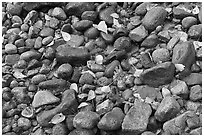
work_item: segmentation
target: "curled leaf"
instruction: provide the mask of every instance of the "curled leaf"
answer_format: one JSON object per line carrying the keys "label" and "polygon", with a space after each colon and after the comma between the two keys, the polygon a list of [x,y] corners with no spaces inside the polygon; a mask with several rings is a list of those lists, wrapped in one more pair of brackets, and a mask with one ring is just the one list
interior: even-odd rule
{"label": "curled leaf", "polygon": [[91,90],[90,90],[88,94],[87,102],[88,101],[93,100],[96,96],[95,91]]}
{"label": "curled leaf", "polygon": [[183,71],[185,68],[186,67],[182,64],[175,64],[176,69],[179,71]]}
{"label": "curled leaf", "polygon": [[18,70],[15,70],[13,76],[18,79],[26,78],[27,76],[23,74],[21,74],[23,73]]}
{"label": "curled leaf", "polygon": [[65,120],[66,117],[61,113],[56,114],[51,120],[51,123],[56,124],[60,123]]}
{"label": "curled leaf", "polygon": [[61,31],[62,36],[65,41],[69,41],[71,39],[71,35],[69,33]]}
{"label": "curled leaf", "polygon": [[88,103],[84,102],[82,102],[78,107],[78,109],[84,107],[88,105]]}
{"label": "curled leaf", "polygon": [[95,27],[100,31],[105,32],[107,34],[108,33],[107,30],[107,26],[105,22],[106,21],[102,21],[97,25],[92,25]]}

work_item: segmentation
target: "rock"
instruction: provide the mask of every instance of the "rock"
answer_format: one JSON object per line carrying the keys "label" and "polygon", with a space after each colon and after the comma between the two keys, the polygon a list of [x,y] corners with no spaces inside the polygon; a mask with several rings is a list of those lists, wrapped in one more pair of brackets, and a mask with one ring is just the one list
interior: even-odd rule
{"label": "rock", "polygon": [[65,7],[65,12],[67,15],[68,16],[74,15],[78,17],[80,17],[83,12],[86,11],[94,11],[94,9],[95,7],[93,2],[72,2],[68,3]]}
{"label": "rock", "polygon": [[127,100],[131,97],[133,96],[133,91],[131,89],[127,89],[122,92],[122,97],[126,100]]}
{"label": "rock", "polygon": [[22,10],[22,5],[18,4],[16,4],[8,3],[6,8],[7,12],[11,14],[12,15],[20,15]]}
{"label": "rock", "polygon": [[109,78],[113,76],[114,74],[114,72],[115,68],[121,63],[117,60],[112,61],[110,64],[108,64],[105,70],[105,76]]}
{"label": "rock", "polygon": [[69,134],[70,135],[94,135],[94,134],[93,130],[81,129],[76,129],[72,130]]}
{"label": "rock", "polygon": [[31,83],[35,84],[39,84],[41,82],[45,81],[47,79],[46,76],[47,75],[39,74],[37,75],[36,75],[31,79]]}
{"label": "rock", "polygon": [[183,9],[177,7],[173,7],[173,14],[174,18],[178,19],[182,19],[189,16],[193,16],[195,15],[191,13],[186,11]]}
{"label": "rock", "polygon": [[37,59],[38,60],[41,56],[42,55],[38,52],[34,50],[29,50],[31,51],[27,51],[21,54],[20,56],[20,60],[24,60],[29,62],[29,61],[33,59]]}
{"label": "rock", "polygon": [[66,42],[66,44],[72,47],[77,47],[81,46],[84,42],[84,37],[83,36],[75,35],[71,35],[71,39],[70,40]]}
{"label": "rock", "polygon": [[46,38],[42,39],[42,43],[43,45],[47,45],[51,43],[53,40],[53,36],[47,36],[49,37],[44,37]]}
{"label": "rock", "polygon": [[54,96],[52,93],[47,90],[41,90],[37,92],[34,97],[32,104],[33,107],[36,108],[41,106],[55,103],[60,101],[60,99]]}
{"label": "rock", "polygon": [[159,121],[164,122],[169,120],[173,118],[178,114],[180,110],[180,106],[176,100],[172,97],[167,96],[167,97],[164,98],[158,107],[155,113],[155,118]]}
{"label": "rock", "polygon": [[86,129],[90,129],[94,128],[97,124],[99,120],[100,116],[95,112],[89,111],[84,111],[80,112],[74,117],[73,122],[74,127],[77,128],[82,129],[80,128]]}
{"label": "rock", "polygon": [[49,27],[46,27],[42,29],[39,34],[41,37],[53,36],[54,34],[54,30],[53,29]]}
{"label": "rock", "polygon": [[167,42],[171,39],[169,38],[171,38],[169,33],[168,30],[163,30],[161,31],[157,34],[160,40],[166,43]]}
{"label": "rock", "polygon": [[68,63],[73,64],[82,63],[86,63],[86,62],[89,58],[90,56],[87,50],[85,49],[80,48],[70,47],[69,46],[65,44],[66,45],[61,45],[57,47],[56,51],[56,55],[57,61],[59,61],[61,63]]}
{"label": "rock", "polygon": [[187,111],[182,114],[168,121],[167,121],[163,124],[163,128],[164,132],[165,132],[169,135],[176,135],[180,134],[179,135],[183,133],[186,126],[186,120],[190,117],[194,115],[194,112],[190,111]]}
{"label": "rock", "polygon": [[19,103],[25,103],[26,104],[30,102],[30,99],[27,93],[27,88],[25,87],[14,87],[11,91],[11,92],[14,96],[14,97],[17,101]]}
{"label": "rock", "polygon": [[49,21],[47,21],[50,28],[55,29],[59,28],[58,27],[58,25],[60,22],[57,18],[53,17],[52,18],[51,17]]}
{"label": "rock", "polygon": [[82,74],[79,80],[79,83],[83,85],[86,84],[93,84],[94,80],[94,78],[91,74],[87,72],[87,73]]}
{"label": "rock", "polygon": [[136,42],[141,42],[148,34],[148,32],[143,25],[140,25],[140,26],[130,31],[129,35],[130,39]]}
{"label": "rock", "polygon": [[102,38],[105,42],[107,44],[112,44],[114,40],[114,38],[112,34],[108,34],[107,32],[107,34],[104,32],[100,32],[101,39]]}
{"label": "rock", "polygon": [[5,59],[5,63],[7,63],[9,65],[13,65],[17,62],[19,61],[20,57],[20,55],[18,54],[14,54],[10,55],[6,55]]}
{"label": "rock", "polygon": [[129,51],[131,47],[131,42],[129,38],[127,37],[118,37],[120,38],[116,39],[113,45],[117,50],[119,50],[126,49],[124,50]]}
{"label": "rock", "polygon": [[146,38],[145,38],[141,44],[141,47],[150,48],[156,47],[156,46],[159,42],[159,40],[157,36],[158,35],[152,34],[150,35]]}
{"label": "rock", "polygon": [[184,65],[186,69],[190,69],[191,65],[194,63],[195,59],[195,49],[192,43],[193,42],[181,42],[183,43],[179,43],[174,47],[173,52],[172,59],[172,63],[177,64],[182,64]]}
{"label": "rock", "polygon": [[81,20],[79,21],[74,23],[73,26],[76,30],[80,31],[84,31],[91,27],[93,23],[92,21],[88,20]]}
{"label": "rock", "polygon": [[87,29],[84,34],[84,36],[89,38],[90,39],[94,39],[98,37],[99,36],[99,32],[97,28],[93,27],[92,27],[88,29]]}
{"label": "rock", "polygon": [[18,123],[18,127],[24,130],[26,130],[30,128],[31,126],[31,121],[29,119],[22,117],[20,117],[17,122]]}
{"label": "rock", "polygon": [[158,86],[170,83],[173,79],[174,77],[175,67],[173,63],[169,62],[165,62],[165,63],[158,64],[158,65],[149,69],[147,69],[143,72],[142,73],[140,76],[141,81],[145,84],[150,85],[148,86],[158,87]]}
{"label": "rock", "polygon": [[102,115],[112,110],[112,109],[114,105],[112,101],[108,99],[104,101],[96,106],[96,112],[100,115]]}
{"label": "rock", "polygon": [[52,129],[52,135],[67,135],[68,131],[65,125],[61,123],[54,125]]}
{"label": "rock", "polygon": [[113,17],[109,16],[113,13],[115,13],[115,9],[114,6],[110,6],[110,7],[104,9],[100,11],[99,16],[100,20],[103,20],[104,21],[109,25],[113,24]]}
{"label": "rock", "polygon": [[189,29],[192,25],[196,25],[197,23],[197,19],[195,17],[189,16],[190,17],[185,17],[182,21],[182,25],[185,29]]}
{"label": "rock", "polygon": [[22,20],[19,16],[15,15],[14,15],[11,20],[13,24],[15,23],[22,24]]}
{"label": "rock", "polygon": [[147,12],[147,5],[150,3],[146,2],[141,3],[139,6],[136,7],[135,12],[138,16],[139,15],[144,16]]}
{"label": "rock", "polygon": [[140,57],[140,61],[141,65],[145,68],[149,68],[154,66],[154,63],[153,63],[149,53],[145,52],[147,53],[141,53]]}
{"label": "rock", "polygon": [[82,21],[83,20],[86,20],[95,21],[98,15],[96,11],[84,11],[81,16]]}
{"label": "rock", "polygon": [[39,86],[40,89],[45,89],[50,90],[55,93],[61,92],[68,88],[67,86],[70,84],[65,81],[67,80],[59,79],[51,79],[53,80],[49,80],[41,82],[40,82],[38,86]]}
{"label": "rock", "polygon": [[152,59],[153,57],[154,62],[158,63],[161,62],[165,62],[169,60],[170,58],[170,54],[168,50],[164,48],[161,48],[154,50],[152,54]]}
{"label": "rock", "polygon": [[65,20],[67,17],[63,9],[59,7],[55,7],[52,12],[52,16],[53,16],[60,20]]}
{"label": "rock", "polygon": [[155,88],[147,86],[138,86],[137,90],[136,88],[136,93],[138,93],[139,94],[141,98],[145,100],[146,98],[147,97],[153,100],[155,100],[157,96],[158,92]]}
{"label": "rock", "polygon": [[196,86],[192,86],[190,89],[190,97],[189,95],[190,100],[194,101],[198,101],[202,99],[202,87],[199,85],[194,85]]}
{"label": "rock", "polygon": [[199,21],[202,23],[202,8],[201,6],[198,16]]}
{"label": "rock", "polygon": [[185,81],[188,86],[199,85],[203,84],[202,83],[202,74],[200,73],[191,73],[190,75],[182,79],[184,81]]}
{"label": "rock", "polygon": [[73,124],[73,120],[75,116],[76,115],[68,115],[66,118],[66,125],[69,131],[72,131],[74,128]]}
{"label": "rock", "polygon": [[50,47],[46,48],[44,53],[44,57],[51,60],[54,59],[55,55],[55,49],[51,48],[53,47]]}
{"label": "rock", "polygon": [[42,46],[42,37],[37,37],[35,41],[34,49],[35,48],[36,49],[40,49]]}
{"label": "rock", "polygon": [[202,107],[200,102],[195,102],[188,100],[185,105],[185,108],[186,110],[195,111],[193,112],[202,111],[198,109],[202,109],[200,108]]}
{"label": "rock", "polygon": [[169,41],[167,44],[167,48],[168,50],[172,50],[177,43],[179,42],[180,38],[177,36],[173,36]]}
{"label": "rock", "polygon": [[17,53],[17,47],[15,45],[11,44],[6,44],[5,47],[5,52],[8,54],[13,54]]}
{"label": "rock", "polygon": [[172,81],[172,82],[169,87],[170,90],[173,95],[177,95],[183,97],[184,98],[188,98],[189,92],[187,84],[183,81],[179,80],[176,80]]}
{"label": "rock", "polygon": [[196,40],[201,38],[202,34],[202,24],[197,24],[199,25],[193,25],[189,28],[188,32],[188,36],[191,38]]}
{"label": "rock", "polygon": [[116,107],[112,109],[113,110],[109,112],[104,115],[101,119],[98,124],[98,127],[99,129],[108,131],[111,130],[115,130],[120,129],[123,121],[124,116],[125,116],[123,112],[120,108]]}
{"label": "rock", "polygon": [[194,112],[194,114],[191,118],[187,119],[186,124],[187,122],[187,127],[191,129],[194,129],[200,126],[201,126],[199,116],[197,116]]}
{"label": "rock", "polygon": [[61,78],[66,79],[70,79],[73,72],[73,69],[71,65],[67,63],[65,64],[63,64],[60,66],[59,67],[57,70],[57,72],[56,72],[58,77]]}
{"label": "rock", "polygon": [[142,23],[147,30],[152,31],[158,26],[163,24],[167,15],[167,11],[162,7],[155,7],[153,8],[146,13],[142,21]]}
{"label": "rock", "polygon": [[198,127],[198,128],[191,130],[192,131],[188,134],[193,135],[202,135],[202,127]]}
{"label": "rock", "polygon": [[15,43],[16,47],[24,47],[25,44],[24,39],[19,39],[15,41]]}
{"label": "rock", "polygon": [[156,134],[150,131],[146,131],[141,134],[142,135],[156,135]]}
{"label": "rock", "polygon": [[60,2],[24,2],[23,5],[23,9],[27,11],[30,11],[34,9],[38,9],[49,6],[58,6],[62,3]]}
{"label": "rock", "polygon": [[134,106],[131,107],[127,113],[123,121],[122,126],[122,130],[125,132],[133,133],[135,134],[139,134],[143,132],[147,129],[148,121],[149,118],[152,112],[150,105],[140,101],[141,100],[135,100]]}

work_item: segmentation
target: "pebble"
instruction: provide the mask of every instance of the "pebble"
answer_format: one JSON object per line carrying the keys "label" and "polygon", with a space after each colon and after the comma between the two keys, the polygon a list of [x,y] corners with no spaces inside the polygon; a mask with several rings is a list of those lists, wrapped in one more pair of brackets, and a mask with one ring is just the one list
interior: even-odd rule
{"label": "pebble", "polygon": [[202,87],[199,85],[194,85],[196,86],[192,86],[190,89],[190,95],[189,96],[190,100],[195,101],[200,101],[198,100],[202,99]]}
{"label": "pebble", "polygon": [[96,106],[96,112],[100,115],[102,115],[112,110],[113,109],[113,105],[114,105],[112,101],[108,99],[104,101]]}
{"label": "pebble", "polygon": [[120,38],[116,39],[113,45],[115,49],[116,48],[117,50],[121,50],[126,49],[124,50],[129,51],[132,45],[131,44],[130,38],[126,37],[118,37]]}
{"label": "pebble", "polygon": [[84,42],[84,37],[83,36],[75,35],[71,35],[71,39],[66,43],[72,47],[77,47],[81,46]]}
{"label": "pebble", "polygon": [[68,115],[66,118],[66,125],[69,131],[72,131],[74,128],[73,124],[73,120],[75,116],[76,115]]}
{"label": "pebble", "polygon": [[51,60],[54,59],[55,55],[55,50],[51,47],[47,47],[49,48],[46,48],[44,53],[44,57]]}
{"label": "pebble", "polygon": [[18,127],[24,130],[28,130],[31,126],[31,121],[29,119],[22,117],[20,117],[17,122],[18,123]]}
{"label": "pebble", "polygon": [[177,95],[183,97],[184,98],[188,98],[189,92],[189,90],[187,84],[183,81],[179,80],[176,80],[172,81],[172,82],[169,87],[170,90],[173,95]]}
{"label": "pebble", "polygon": [[134,133],[135,134],[139,134],[143,132],[147,129],[148,121],[149,118],[152,112],[152,110],[150,106],[150,105],[140,101],[141,100],[135,100],[134,106],[131,107],[125,116],[122,124],[122,130],[126,132],[129,132],[130,134]]}
{"label": "pebble", "polygon": [[59,67],[57,70],[57,72],[56,72],[58,77],[61,78],[66,79],[70,79],[73,72],[73,69],[71,65],[67,63],[65,64],[63,64],[60,66]]}
{"label": "pebble", "polygon": [[93,11],[84,11],[81,16],[82,21],[83,20],[86,20],[95,21],[98,15],[97,12]]}
{"label": "pebble", "polygon": [[61,31],[69,33],[73,32],[72,31],[72,29],[71,24],[64,24],[61,29]]}
{"label": "pebble", "polygon": [[91,27],[93,23],[92,21],[88,20],[81,20],[73,24],[73,26],[76,30],[80,31],[84,31]]}
{"label": "pebble", "polygon": [[22,10],[22,6],[18,4],[16,4],[8,3],[6,8],[7,12],[11,14],[12,15],[20,15]]}
{"label": "pebble", "polygon": [[182,79],[184,81],[185,81],[188,86],[199,85],[203,84],[202,83],[202,74],[200,73],[191,73],[190,75]]}
{"label": "pebble", "polygon": [[5,47],[5,52],[8,54],[13,54],[17,53],[17,47],[15,45],[11,44],[6,44]]}
{"label": "pebble", "polygon": [[188,134],[193,135],[202,135],[202,127],[198,127],[198,128],[191,130],[192,131]]}
{"label": "pebble", "polygon": [[199,25],[193,25],[189,28],[188,32],[188,36],[193,39],[197,40],[197,39],[201,38],[202,34],[202,24],[197,24]]}
{"label": "pebble", "polygon": [[30,102],[30,99],[27,93],[27,88],[25,87],[16,87],[12,89],[11,92],[14,96],[18,103],[25,103],[26,104]]}
{"label": "pebble", "polygon": [[166,97],[165,97],[160,104],[157,109],[154,115],[155,115],[155,118],[159,121],[164,122],[169,120],[173,118],[178,114],[180,110],[180,106],[176,100],[172,97],[168,97],[170,96]]}
{"label": "pebble", "polygon": [[79,80],[79,83],[83,85],[84,84],[93,84],[94,78],[91,74],[87,72],[87,73],[82,74]]}
{"label": "pebble", "polygon": [[148,36],[142,41],[141,46],[141,47],[150,48],[156,47],[159,42],[158,36],[156,34],[152,34]]}
{"label": "pebble", "polygon": [[169,60],[170,58],[170,54],[168,50],[164,48],[162,48],[154,50],[152,54],[152,59],[153,57],[154,62],[158,63],[161,62],[165,62]]}
{"label": "pebble", "polygon": [[148,36],[148,32],[143,25],[140,25],[140,26],[130,31],[129,35],[130,39],[136,42],[141,42],[144,38]]}
{"label": "pebble", "polygon": [[34,48],[36,49],[40,49],[42,46],[42,37],[37,37],[35,41]]}
{"label": "pebble", "polygon": [[165,19],[167,16],[167,11],[162,7],[158,7],[160,6],[156,7],[155,7],[148,11],[145,15],[142,21],[142,23],[144,26],[148,31],[152,31],[158,26],[163,24]]}
{"label": "pebble", "polygon": [[111,7],[106,8],[101,11],[100,10],[99,16],[100,20],[102,20],[106,22],[106,23],[110,25],[113,24],[113,17],[109,16],[113,13],[115,13],[115,8],[113,6],[109,6]]}
{"label": "pebble", "polygon": [[75,128],[91,129],[95,127],[99,121],[100,117],[96,112],[88,111],[84,111],[80,112],[75,116],[73,120],[73,124]]}
{"label": "pebble", "polygon": [[182,19],[189,16],[194,16],[192,13],[188,12],[183,9],[177,7],[173,7],[173,11],[172,9],[174,18],[178,19]]}
{"label": "pebble", "polygon": [[107,131],[120,129],[123,121],[124,116],[125,116],[123,112],[120,108],[116,107],[112,109],[113,110],[109,112],[104,115],[99,122],[97,126],[98,126],[99,129]]}
{"label": "pebble", "polygon": [[172,50],[179,41],[181,39],[177,36],[173,36],[169,41],[167,44],[167,46],[166,46],[168,50]]}
{"label": "pebble", "polygon": [[29,28],[29,25],[25,23],[21,25],[21,30],[24,32],[28,32]]}
{"label": "pebble", "polygon": [[47,77],[46,79],[46,75],[40,74],[35,75],[33,78],[32,76],[31,83],[38,85],[36,84],[39,84],[41,82],[46,81]]}
{"label": "pebble", "polygon": [[189,16],[190,17],[185,17],[182,21],[182,25],[185,29],[189,29],[192,25],[196,25],[198,21],[197,20],[195,17]]}
{"label": "pebble", "polygon": [[[171,82],[172,81],[174,76],[173,76],[175,71],[175,67],[173,63],[169,62],[165,62],[165,63],[158,64],[158,65],[149,69],[144,70],[140,76],[141,81],[145,84],[150,85],[148,86],[158,87],[159,85],[163,85]],[[159,70],[160,73],[159,74],[157,70]]]}
{"label": "pebble", "polygon": [[53,16],[60,20],[66,20],[67,17],[66,14],[63,9],[59,7],[55,7],[52,12],[52,16]]}
{"label": "pebble", "polygon": [[57,124],[52,127],[52,135],[67,135],[68,131],[65,125],[61,123]]}
{"label": "pebble", "polygon": [[190,100],[188,100],[185,105],[185,109],[191,111],[197,112],[198,111],[202,111],[198,109],[201,109],[201,103],[199,102],[194,102]]}
{"label": "pebble", "polygon": [[15,41],[15,46],[18,47],[24,47],[25,44],[24,39],[19,39]]}
{"label": "pebble", "polygon": [[54,34],[54,30],[52,28],[46,27],[42,29],[39,34],[41,37],[53,36]]}
{"label": "pebble", "polygon": [[70,135],[94,135],[94,134],[93,130],[81,129],[76,129],[72,130],[69,134]]}
{"label": "pebble", "polygon": [[112,61],[110,64],[107,65],[105,72],[105,76],[109,78],[113,76],[114,74],[114,72],[115,68],[121,63],[117,60]]}
{"label": "pebble", "polygon": [[20,56],[20,60],[22,60],[29,61],[33,59],[37,59],[38,60],[41,56],[42,55],[38,52],[34,50],[29,50],[31,51],[27,51],[21,54]]}
{"label": "pebble", "polygon": [[136,88],[136,93],[138,93],[139,94],[141,98],[145,100],[147,97],[153,100],[155,100],[158,94],[157,92],[158,92],[155,88],[147,86],[138,86],[137,90]]}
{"label": "pebble", "polygon": [[54,17],[50,19],[48,25],[49,23],[49,27],[55,29],[59,28],[58,27],[58,24],[61,22],[56,18]]}
{"label": "pebble", "polygon": [[19,16],[15,15],[14,15],[11,20],[13,24],[15,23],[22,24],[22,20]]}
{"label": "pebble", "polygon": [[135,12],[138,16],[139,15],[144,16],[147,12],[147,8],[146,8],[148,4],[148,2],[144,2],[142,3],[138,6],[136,7]]}
{"label": "pebble", "polygon": [[53,40],[53,36],[49,36],[47,37],[46,37],[42,39],[42,43],[43,45],[47,45],[51,43]]}
{"label": "pebble", "polygon": [[84,34],[84,36],[89,38],[90,39],[94,39],[98,37],[99,36],[99,32],[98,29],[94,28],[96,27],[92,27],[88,29],[87,29]]}

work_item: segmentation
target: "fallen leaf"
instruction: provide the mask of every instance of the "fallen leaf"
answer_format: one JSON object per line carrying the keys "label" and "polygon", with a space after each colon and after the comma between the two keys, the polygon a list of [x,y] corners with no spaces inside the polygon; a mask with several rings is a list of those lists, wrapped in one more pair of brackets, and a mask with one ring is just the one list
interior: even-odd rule
{"label": "fallen leaf", "polygon": [[51,120],[51,123],[56,124],[60,123],[65,120],[66,117],[61,113],[56,114]]}
{"label": "fallen leaf", "polygon": [[192,11],[193,14],[198,14],[199,13],[199,9],[197,5],[196,6]]}
{"label": "fallen leaf", "polygon": [[76,83],[72,83],[70,86],[70,89],[74,89],[78,94],[78,85]]}
{"label": "fallen leaf", "polygon": [[140,76],[143,71],[143,69],[136,69],[134,74],[132,74],[136,77],[140,77]]}
{"label": "fallen leaf", "polygon": [[96,97],[95,92],[96,91],[90,90],[88,94],[87,102],[88,101],[89,101],[95,98]]}
{"label": "fallen leaf", "polygon": [[84,107],[88,105],[88,103],[84,102],[82,102],[78,107],[78,109]]}
{"label": "fallen leaf", "polygon": [[21,74],[23,73],[18,70],[15,70],[13,76],[18,79],[26,78],[27,76],[23,74]]}
{"label": "fallen leaf", "polygon": [[175,64],[176,69],[179,71],[183,71],[185,68],[186,67],[182,64]]}
{"label": "fallen leaf", "polygon": [[95,27],[100,31],[105,32],[107,34],[108,33],[107,30],[107,26],[105,22],[106,21],[101,21],[97,26],[93,25]]}
{"label": "fallen leaf", "polygon": [[119,18],[119,15],[117,13],[113,13],[109,15],[114,18]]}
{"label": "fallen leaf", "polygon": [[69,41],[71,39],[71,35],[69,33],[61,31],[62,36],[65,41]]}

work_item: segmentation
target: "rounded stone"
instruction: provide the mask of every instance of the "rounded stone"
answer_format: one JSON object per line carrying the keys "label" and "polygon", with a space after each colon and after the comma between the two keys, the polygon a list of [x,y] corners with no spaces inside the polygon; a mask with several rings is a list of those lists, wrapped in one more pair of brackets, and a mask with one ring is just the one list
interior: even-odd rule
{"label": "rounded stone", "polygon": [[30,128],[31,126],[31,121],[29,119],[22,117],[19,118],[17,124],[18,122],[18,127],[24,129],[22,130],[26,130]]}
{"label": "rounded stone", "polygon": [[61,123],[54,125],[52,129],[52,135],[67,135],[68,131],[65,125]]}
{"label": "rounded stone", "polygon": [[195,17],[189,16],[190,17],[185,17],[182,21],[182,26],[187,29],[191,27],[192,25],[196,25],[197,23],[197,19]]}
{"label": "rounded stone", "polygon": [[73,69],[71,65],[67,63],[66,64],[62,64],[57,70],[57,73],[58,77],[65,79],[67,79],[71,78],[72,72],[73,74]]}
{"label": "rounded stone", "polygon": [[84,34],[84,36],[88,37],[90,39],[94,39],[98,37],[99,33],[98,29],[94,28],[96,27],[92,27],[88,29],[87,29]]}
{"label": "rounded stone", "polygon": [[13,54],[17,53],[17,47],[15,45],[11,44],[6,44],[5,47],[5,52],[8,54]]}
{"label": "rounded stone", "polygon": [[56,18],[61,20],[65,20],[67,17],[63,9],[59,7],[55,7],[52,12],[52,16],[56,17]]}
{"label": "rounded stone", "polygon": [[153,61],[157,63],[161,62],[165,62],[169,60],[170,58],[170,54],[168,50],[164,48],[159,48],[161,49],[156,49],[152,54]]}
{"label": "rounded stone", "polygon": [[46,75],[40,74],[36,75],[31,79],[31,81],[34,85],[35,84],[39,84],[41,82],[46,80],[46,78],[47,80]]}

